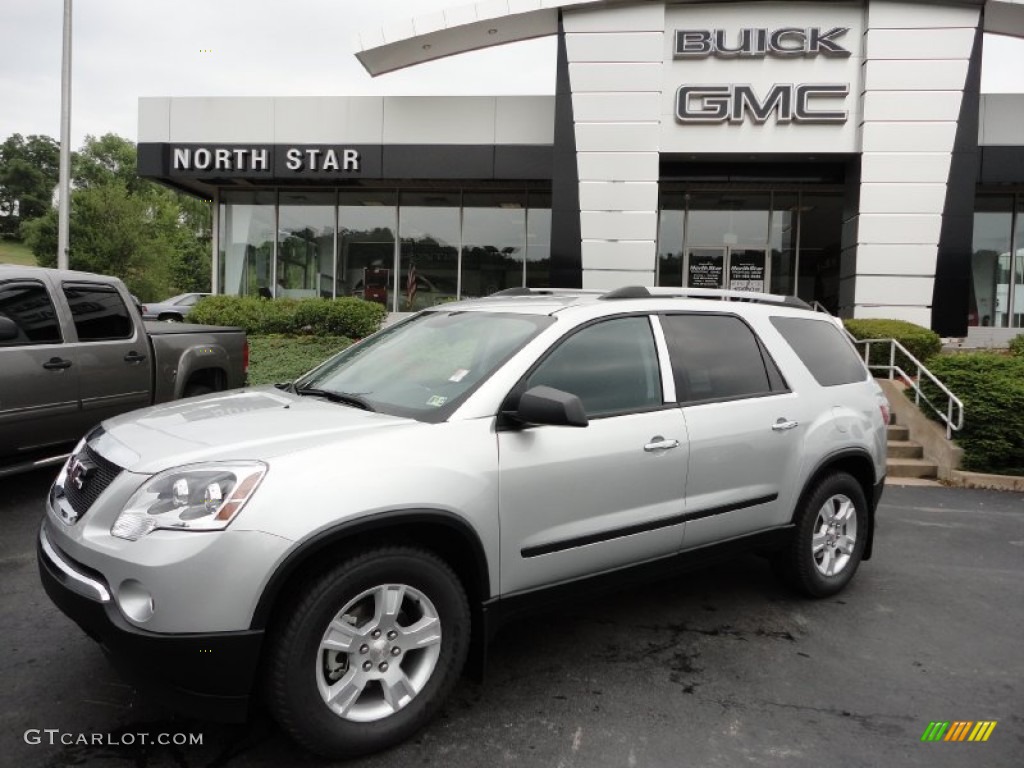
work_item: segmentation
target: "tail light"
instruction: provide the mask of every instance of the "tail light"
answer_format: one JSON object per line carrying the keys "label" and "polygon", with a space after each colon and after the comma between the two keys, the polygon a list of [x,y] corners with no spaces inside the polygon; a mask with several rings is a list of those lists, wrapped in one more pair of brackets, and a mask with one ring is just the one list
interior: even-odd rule
{"label": "tail light", "polygon": [[249,368],[250,350],[249,344],[247,338],[243,345],[243,373],[247,376]]}
{"label": "tail light", "polygon": [[885,399],[881,399],[879,403],[879,407],[883,420],[883,424],[888,425],[890,424],[890,419],[891,415],[890,411],[890,407],[888,403]]}

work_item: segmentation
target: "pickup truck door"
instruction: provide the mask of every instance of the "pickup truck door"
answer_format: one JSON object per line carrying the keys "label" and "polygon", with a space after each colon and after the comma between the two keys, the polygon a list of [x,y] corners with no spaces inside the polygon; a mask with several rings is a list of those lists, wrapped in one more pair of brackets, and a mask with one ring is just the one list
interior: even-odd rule
{"label": "pickup truck door", "polygon": [[80,397],[85,420],[92,424],[130,410],[151,404],[153,368],[150,344],[139,315],[130,308],[114,284],[85,281],[62,282],[61,289],[67,302],[76,335],[75,345],[80,375]]}
{"label": "pickup truck door", "polygon": [[0,280],[0,318],[6,330],[0,336],[0,456],[7,460],[81,438],[78,394],[79,374],[74,346],[65,341],[57,311],[45,283],[32,279]]}
{"label": "pickup truck door", "polygon": [[648,315],[615,317],[582,327],[560,342],[512,392],[543,384],[579,396],[590,420],[588,427],[532,426],[498,431],[501,590],[504,595],[676,553],[681,543],[683,499],[687,468],[688,445],[684,418],[674,402],[665,403],[657,338]]}

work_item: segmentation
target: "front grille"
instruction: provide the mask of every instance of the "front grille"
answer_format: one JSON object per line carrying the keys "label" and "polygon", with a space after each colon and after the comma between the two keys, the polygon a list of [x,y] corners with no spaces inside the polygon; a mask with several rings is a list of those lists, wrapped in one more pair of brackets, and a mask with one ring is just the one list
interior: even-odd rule
{"label": "front grille", "polygon": [[122,469],[92,450],[89,446],[85,445],[82,450],[73,458],[69,468],[73,467],[76,458],[80,461],[84,461],[95,468],[82,480],[82,489],[78,488],[72,476],[72,471],[66,479],[63,490],[67,500],[76,514],[80,517],[90,508],[99,496],[113,481],[120,473]]}

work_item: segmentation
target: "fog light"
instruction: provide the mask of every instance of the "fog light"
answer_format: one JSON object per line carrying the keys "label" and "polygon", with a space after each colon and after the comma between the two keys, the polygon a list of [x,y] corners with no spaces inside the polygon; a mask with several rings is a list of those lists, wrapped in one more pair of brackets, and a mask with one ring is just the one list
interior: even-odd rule
{"label": "fog light", "polygon": [[147,621],[153,616],[155,607],[152,595],[137,580],[129,579],[121,583],[117,593],[117,602],[123,613],[132,620],[138,623],[143,623]]}

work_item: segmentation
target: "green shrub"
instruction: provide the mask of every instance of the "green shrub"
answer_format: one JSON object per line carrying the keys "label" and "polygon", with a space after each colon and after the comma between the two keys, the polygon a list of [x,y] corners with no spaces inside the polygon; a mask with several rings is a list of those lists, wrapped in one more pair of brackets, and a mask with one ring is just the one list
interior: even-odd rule
{"label": "green shrub", "polygon": [[189,322],[243,327],[250,334],[294,334],[307,333],[362,338],[379,329],[387,313],[383,305],[351,297],[346,297],[333,300],[320,298],[271,300],[254,297],[228,296],[219,295],[205,298],[194,307],[187,317]]}
{"label": "green shrub", "polygon": [[[953,437],[965,452],[964,469],[1007,474],[1024,474],[1024,363],[1024,357],[1014,357],[986,352],[939,356],[930,361],[929,367],[942,382],[964,402],[965,418],[964,428]],[[925,381],[923,387],[926,395],[941,408],[946,399]]]}
{"label": "green shrub", "polygon": [[[934,331],[906,321],[885,319],[847,319],[844,324],[849,333],[857,339],[877,339],[894,338],[919,360],[925,362],[941,351],[941,339]],[[872,365],[889,364],[889,347],[885,345],[872,345],[871,360]],[[898,355],[897,363],[913,376],[915,371],[908,369],[907,361],[898,359],[903,355]]]}
{"label": "green shrub", "polygon": [[249,385],[256,385],[290,381],[315,367],[332,355],[344,349],[352,343],[349,338],[334,336],[249,335],[250,354]]}
{"label": "green shrub", "polygon": [[1024,358],[1024,333],[1021,333],[1012,339],[1009,344],[1009,350],[1012,355]]}

